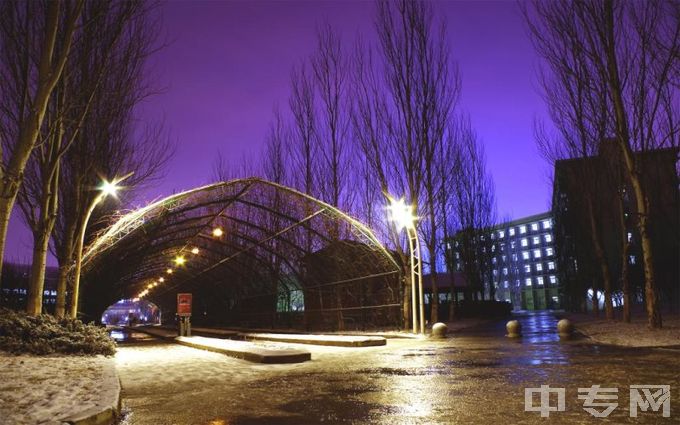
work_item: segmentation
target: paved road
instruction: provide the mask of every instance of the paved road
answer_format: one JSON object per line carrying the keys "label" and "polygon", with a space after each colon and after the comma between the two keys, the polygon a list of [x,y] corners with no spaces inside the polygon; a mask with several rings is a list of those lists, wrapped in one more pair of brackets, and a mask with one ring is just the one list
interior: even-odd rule
{"label": "paved road", "polygon": [[[122,347],[116,357],[124,389],[124,403],[129,413],[124,422],[128,424],[284,424],[351,423],[398,424],[440,423],[444,424],[591,423],[680,423],[680,351],[624,349],[592,345],[584,341],[560,342],[554,332],[555,318],[548,313],[521,318],[526,334],[520,342],[504,338],[504,323],[487,324],[443,341],[389,340],[387,346],[356,349],[291,345],[312,351],[313,361],[295,365],[257,365],[216,354],[164,343]],[[641,412],[636,420],[629,417],[629,385],[658,384],[671,385],[671,418],[663,419],[660,412]],[[524,388],[543,385],[565,388],[566,411],[550,413],[549,421],[540,417],[539,412],[524,412]],[[583,410],[583,400],[578,399],[578,388],[596,385],[618,388],[618,407],[606,418],[595,418]],[[557,405],[553,394],[552,405]]]}

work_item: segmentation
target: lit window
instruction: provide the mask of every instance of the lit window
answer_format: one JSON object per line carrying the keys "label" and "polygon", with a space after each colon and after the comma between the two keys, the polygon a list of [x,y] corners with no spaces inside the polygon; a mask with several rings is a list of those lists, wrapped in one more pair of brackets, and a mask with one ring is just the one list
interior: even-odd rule
{"label": "lit window", "polygon": [[502,255],[502,257],[501,257],[503,262],[506,262],[507,258],[507,257],[506,255]]}
{"label": "lit window", "polygon": [[521,225],[519,229],[520,229],[520,234],[525,234],[527,229],[525,225]]}
{"label": "lit window", "polygon": [[536,264],[536,270],[538,271],[542,271],[543,269],[542,265],[543,264],[540,263]]}
{"label": "lit window", "polygon": [[535,249],[533,253],[534,253],[534,258],[539,258],[541,257],[541,253],[540,249]]}
{"label": "lit window", "polygon": [[455,258],[458,259],[460,258],[460,256],[459,252],[456,252],[455,254]]}
{"label": "lit window", "polygon": [[549,279],[551,284],[555,284],[557,283],[557,279],[556,276],[552,275],[548,277],[550,278]]}
{"label": "lit window", "polygon": [[627,240],[629,243],[632,239],[632,234],[631,232],[627,232]]}
{"label": "lit window", "polygon": [[554,270],[555,268],[555,263],[551,261],[551,262],[548,263],[548,269],[550,270]]}
{"label": "lit window", "polygon": [[509,284],[508,286],[508,282],[506,279],[503,283],[504,288],[508,288]]}
{"label": "lit window", "polygon": [[530,264],[529,266],[528,264],[524,266],[524,270],[526,273],[530,273],[531,271],[531,269]]}
{"label": "lit window", "polygon": [[495,252],[496,247],[495,243],[493,246],[492,244],[491,251],[491,252]]}
{"label": "lit window", "polygon": [[534,245],[538,245],[540,242],[540,238],[538,236],[534,236],[532,239],[532,241]]}
{"label": "lit window", "polygon": [[526,278],[525,281],[526,286],[531,286],[532,284],[531,278]]}
{"label": "lit window", "polygon": [[539,227],[538,223],[532,223],[531,225],[531,229],[532,231],[536,231],[540,228]]}
{"label": "lit window", "polygon": [[528,244],[528,240],[525,238],[524,237],[521,241],[521,245],[522,247],[526,247]]}
{"label": "lit window", "polygon": [[537,283],[538,285],[542,285],[544,284],[543,277],[537,277]]}
{"label": "lit window", "polygon": [[634,255],[630,255],[629,257],[629,261],[632,265],[636,264],[636,257]]}
{"label": "lit window", "polygon": [[508,273],[508,269],[509,268],[505,267],[503,269],[503,275],[506,275],[507,277]]}
{"label": "lit window", "polygon": [[552,256],[554,254],[553,249],[553,248],[548,247],[550,248],[546,248],[546,255],[548,256]]}
{"label": "lit window", "polygon": [[498,232],[499,239],[500,238],[504,238],[505,236],[505,232],[501,230],[501,231]]}
{"label": "lit window", "polygon": [[522,253],[522,257],[524,260],[528,260],[530,257],[529,252],[527,251],[523,251]]}
{"label": "lit window", "polygon": [[552,235],[548,234],[547,233],[544,237],[545,241],[548,242],[552,242]]}
{"label": "lit window", "polygon": [[495,239],[495,235],[496,234],[492,233],[491,232],[490,237],[493,241]]}
{"label": "lit window", "polygon": [[493,271],[493,275],[496,276],[498,275],[498,270],[494,269]]}
{"label": "lit window", "polygon": [[515,234],[515,230],[514,228],[510,228],[509,230],[509,234],[510,236],[514,236]]}
{"label": "lit window", "polygon": [[492,263],[495,264],[496,264],[497,260],[496,257],[493,257],[492,259]]}
{"label": "lit window", "polygon": [[513,253],[512,255],[512,259],[515,263],[516,262],[518,258],[516,253]]}
{"label": "lit window", "polygon": [[516,245],[516,242],[515,241],[511,241],[510,244],[511,249],[514,249]]}
{"label": "lit window", "polygon": [[547,229],[551,228],[551,220],[545,220],[542,222],[543,228],[543,229]]}

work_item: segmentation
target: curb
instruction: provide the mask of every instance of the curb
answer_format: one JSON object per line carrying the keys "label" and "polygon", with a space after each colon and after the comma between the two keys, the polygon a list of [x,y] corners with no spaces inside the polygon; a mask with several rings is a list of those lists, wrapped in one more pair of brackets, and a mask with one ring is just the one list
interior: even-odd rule
{"label": "curb", "polygon": [[122,389],[120,378],[114,365],[111,369],[111,371],[115,377],[114,384],[108,387],[104,387],[101,389],[104,394],[103,398],[108,396],[108,400],[105,400],[103,405],[97,405],[60,419],[56,422],[61,423],[66,423],[72,425],[107,425],[114,424],[120,416],[122,408],[121,387]]}

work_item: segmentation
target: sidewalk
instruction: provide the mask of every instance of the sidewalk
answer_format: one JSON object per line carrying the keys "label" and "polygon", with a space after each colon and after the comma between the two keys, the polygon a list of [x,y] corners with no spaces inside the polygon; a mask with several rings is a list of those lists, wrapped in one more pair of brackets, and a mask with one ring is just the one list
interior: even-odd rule
{"label": "sidewalk", "polygon": [[3,384],[0,388],[0,423],[21,425],[38,423],[101,424],[113,423],[120,412],[120,385],[113,358],[98,356],[52,356],[12,355],[0,352],[0,380]]}
{"label": "sidewalk", "polygon": [[647,325],[647,316],[637,315],[633,317],[630,324],[619,320],[609,321],[603,318],[603,312],[599,318],[581,313],[566,313],[560,316],[567,318],[573,322],[576,330],[598,343],[630,347],[676,347],[680,348],[680,315],[669,315],[663,316],[663,329],[650,329]]}

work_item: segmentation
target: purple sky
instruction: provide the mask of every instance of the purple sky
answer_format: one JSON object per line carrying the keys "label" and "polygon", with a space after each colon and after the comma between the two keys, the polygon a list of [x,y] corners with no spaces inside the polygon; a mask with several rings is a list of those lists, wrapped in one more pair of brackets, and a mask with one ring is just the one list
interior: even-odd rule
{"label": "purple sky", "polygon": [[[194,2],[173,1],[162,5],[163,22],[169,45],[153,57],[150,72],[165,91],[145,101],[140,110],[140,122],[164,120],[169,135],[178,145],[176,155],[169,166],[166,178],[146,194],[145,201],[209,182],[214,157],[219,150],[227,160],[238,163],[243,156],[257,155],[267,130],[274,104],[286,107],[289,91],[289,74],[292,66],[310,55],[315,47],[316,24],[326,21],[339,31],[346,42],[352,43],[359,32],[365,40],[373,40],[373,3],[369,1],[343,2],[282,1]],[[547,176],[549,169],[536,150],[532,130],[535,117],[545,117],[545,107],[536,89],[535,69],[538,61],[522,23],[522,18],[515,2],[451,2],[436,2],[436,11],[447,21],[452,55],[459,65],[462,78],[462,96],[459,109],[467,112],[486,147],[489,169],[495,179],[499,217],[517,218],[549,210],[550,187]],[[18,210],[10,225],[7,260],[29,261],[32,239],[17,216]]]}

